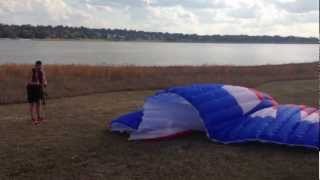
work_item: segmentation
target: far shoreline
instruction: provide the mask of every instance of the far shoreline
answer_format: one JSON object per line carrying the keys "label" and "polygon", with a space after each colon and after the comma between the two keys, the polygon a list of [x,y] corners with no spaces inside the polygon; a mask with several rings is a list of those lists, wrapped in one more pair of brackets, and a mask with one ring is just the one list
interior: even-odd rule
{"label": "far shoreline", "polygon": [[143,43],[169,43],[186,44],[190,43],[191,44],[277,44],[281,45],[281,44],[306,45],[319,45],[320,43],[320,42],[316,43],[303,42],[299,43],[277,42],[207,42],[187,41],[170,41],[150,40],[151,41],[143,40],[118,40],[98,39],[51,39],[53,38],[40,39],[34,38],[36,39],[18,38],[0,38],[0,40],[11,40],[16,41],[23,40],[21,41],[27,40],[36,41],[61,42],[65,41],[76,42],[110,42],[114,43],[121,42]]}

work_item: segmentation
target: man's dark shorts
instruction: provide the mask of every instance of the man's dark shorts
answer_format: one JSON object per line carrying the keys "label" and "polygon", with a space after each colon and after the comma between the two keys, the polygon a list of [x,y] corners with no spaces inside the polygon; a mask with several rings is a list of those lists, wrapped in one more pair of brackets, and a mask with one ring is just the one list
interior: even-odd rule
{"label": "man's dark shorts", "polygon": [[42,87],[39,85],[32,84],[28,84],[27,87],[27,99],[29,103],[36,103],[40,102],[40,99],[41,101],[43,95],[42,94]]}

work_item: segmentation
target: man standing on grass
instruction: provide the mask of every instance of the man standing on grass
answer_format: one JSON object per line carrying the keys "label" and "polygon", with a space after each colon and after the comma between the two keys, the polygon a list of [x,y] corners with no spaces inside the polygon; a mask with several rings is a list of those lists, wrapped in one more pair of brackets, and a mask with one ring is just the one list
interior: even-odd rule
{"label": "man standing on grass", "polygon": [[32,123],[35,125],[39,124],[40,122],[44,120],[43,116],[41,116],[41,101],[44,102],[44,89],[47,85],[47,81],[45,75],[45,73],[42,66],[42,62],[40,61],[36,61],[34,68],[32,68],[32,72],[27,84],[27,98],[30,105],[30,111]]}

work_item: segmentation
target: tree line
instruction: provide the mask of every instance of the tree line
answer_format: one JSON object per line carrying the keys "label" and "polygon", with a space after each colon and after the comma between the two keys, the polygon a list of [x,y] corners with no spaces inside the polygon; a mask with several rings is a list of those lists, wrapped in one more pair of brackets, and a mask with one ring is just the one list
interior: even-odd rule
{"label": "tree line", "polygon": [[36,26],[30,25],[14,25],[0,24],[0,38],[8,38],[15,39],[19,38],[30,39],[98,39],[114,41],[153,41],[176,42],[193,42],[216,43],[319,43],[319,39],[314,37],[308,37],[284,36],[259,36],[237,35],[204,35],[190,34],[174,33],[152,32],[148,32],[123,29],[104,29],[80,27],[61,26],[44,26],[40,25]]}

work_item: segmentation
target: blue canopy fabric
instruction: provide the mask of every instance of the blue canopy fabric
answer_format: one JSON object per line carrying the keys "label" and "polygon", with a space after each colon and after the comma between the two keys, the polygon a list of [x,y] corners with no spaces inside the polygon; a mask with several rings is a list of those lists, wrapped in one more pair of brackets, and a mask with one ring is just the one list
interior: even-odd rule
{"label": "blue canopy fabric", "polygon": [[271,96],[253,89],[237,86],[218,84],[197,84],[195,85],[174,87],[160,91],[147,99],[142,109],[124,115],[112,121],[111,126],[111,131],[126,132],[130,134],[130,140],[153,139],[176,136],[176,135],[191,131],[201,131],[205,132],[210,140],[226,144],[231,143],[241,143],[251,141],[257,141],[298,146],[319,149],[319,110],[315,108],[295,105],[279,105]]}

